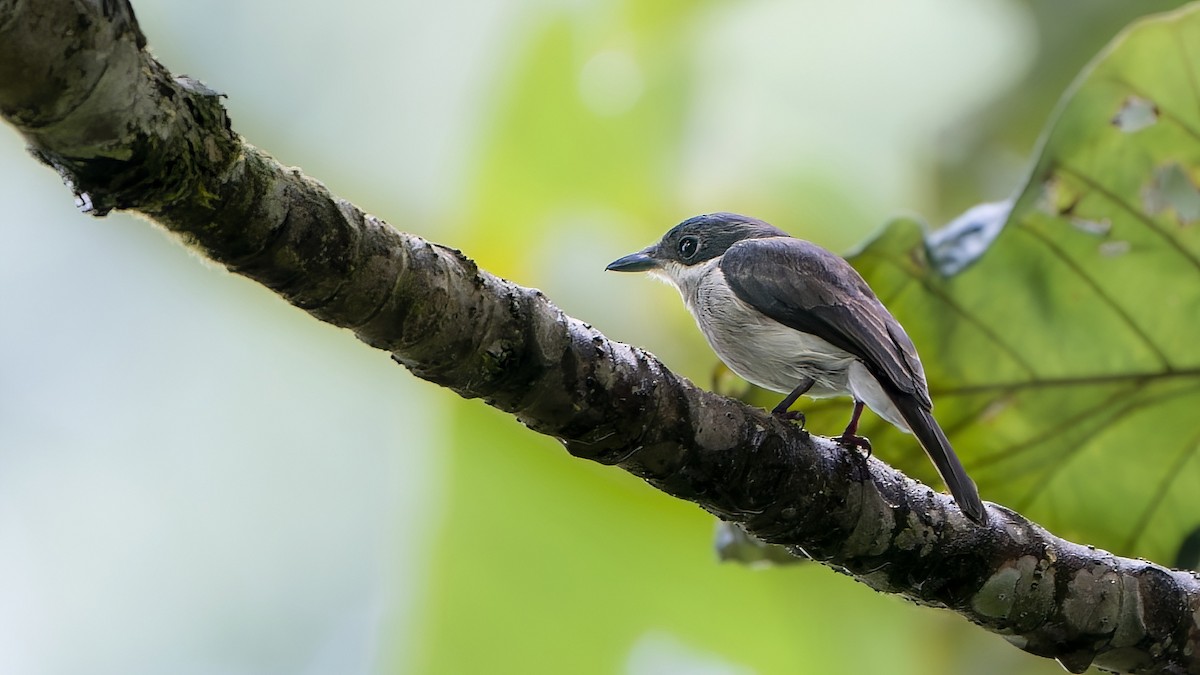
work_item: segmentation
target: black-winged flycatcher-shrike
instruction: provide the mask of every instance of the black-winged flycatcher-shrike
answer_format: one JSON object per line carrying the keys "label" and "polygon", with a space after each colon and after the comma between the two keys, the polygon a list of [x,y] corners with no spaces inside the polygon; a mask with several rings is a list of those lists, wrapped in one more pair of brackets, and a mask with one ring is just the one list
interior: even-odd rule
{"label": "black-winged flycatcher-shrike", "polygon": [[787,411],[801,394],[817,397],[850,395],[855,403],[852,417],[841,437],[842,443],[869,449],[869,444],[855,434],[863,405],[903,431],[912,431],[929,456],[964,514],[977,523],[987,523],[987,513],[977,491],[931,412],[932,403],[919,357],[910,338],[861,277],[844,259],[818,246],[792,236],[761,220],[730,213],[717,213],[692,217],[669,230],[658,243],[608,264],[608,271],[647,272],[675,285],[713,350],[735,374],[762,388],[788,394],[772,413],[796,419],[803,415]]}

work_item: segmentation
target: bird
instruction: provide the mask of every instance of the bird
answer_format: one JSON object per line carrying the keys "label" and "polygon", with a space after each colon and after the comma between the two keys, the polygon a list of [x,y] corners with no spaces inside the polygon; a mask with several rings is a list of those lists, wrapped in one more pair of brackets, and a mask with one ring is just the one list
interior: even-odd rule
{"label": "bird", "polygon": [[856,434],[864,405],[902,431],[913,433],[937,469],[963,514],[976,523],[986,524],[988,515],[976,488],[931,412],[933,406],[921,361],[912,340],[856,270],[842,257],[753,217],[721,212],[694,216],[671,228],[657,243],[611,262],[605,269],[618,272],[646,272],[675,287],[716,355],[739,377],[762,388],[787,395],[771,413],[803,423],[803,414],[789,409],[802,394],[815,398],[850,395],[854,402],[851,420],[838,440],[846,446],[870,450],[870,443]]}

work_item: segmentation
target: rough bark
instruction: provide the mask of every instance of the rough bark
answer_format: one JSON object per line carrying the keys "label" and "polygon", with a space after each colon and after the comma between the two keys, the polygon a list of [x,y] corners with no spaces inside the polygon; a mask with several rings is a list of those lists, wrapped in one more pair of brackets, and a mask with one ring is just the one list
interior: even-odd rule
{"label": "rough bark", "polygon": [[609,340],[588,325],[564,314],[541,294],[488,274],[459,252],[401,232],[328,193],[320,183],[281,165],[234,134],[216,93],[186,77],[174,77],[147,53],[131,7],[123,0],[0,0],[0,114],[27,139],[34,156],[59,171],[84,210],[100,216],[115,208],[144,213],[234,272],[254,279],[321,320],[350,329],[364,342],[388,352],[417,376],[513,414],[535,431],[558,438],[572,455],[629,470],[655,487],[741,526],[754,535],[856,577],[876,589],[952,610],[1032,653],[1057,659],[1075,673],[1093,664],[1117,671],[1155,673],[1200,672],[1200,587],[1196,575],[1066,542],[1012,511],[991,505],[991,525],[981,529],[965,519],[950,499],[874,460],[863,458],[746,405],[698,389],[643,350]]}

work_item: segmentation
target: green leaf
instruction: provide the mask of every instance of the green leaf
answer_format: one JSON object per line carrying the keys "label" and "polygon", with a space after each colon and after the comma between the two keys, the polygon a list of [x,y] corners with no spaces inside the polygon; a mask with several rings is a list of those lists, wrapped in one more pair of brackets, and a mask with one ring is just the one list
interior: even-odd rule
{"label": "green leaf", "polygon": [[[1012,507],[1061,535],[1122,554],[1143,556],[1167,564],[1175,563],[1187,538],[1200,524],[1200,190],[1200,5],[1134,24],[1092,62],[1065,97],[1026,184],[1012,205],[997,205],[970,213],[951,227],[926,238],[921,225],[908,219],[892,223],[851,260],[911,334],[922,355],[938,417],[986,499]],[[915,442],[872,415],[861,428],[898,467],[940,485]],[[839,431],[850,411],[846,401],[822,401],[807,407],[810,429],[827,435]]]}

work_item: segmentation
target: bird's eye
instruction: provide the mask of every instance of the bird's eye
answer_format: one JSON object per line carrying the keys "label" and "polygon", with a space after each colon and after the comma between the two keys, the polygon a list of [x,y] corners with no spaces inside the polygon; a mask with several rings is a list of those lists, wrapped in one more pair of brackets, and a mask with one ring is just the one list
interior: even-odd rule
{"label": "bird's eye", "polygon": [[697,238],[692,236],[682,237],[679,243],[678,248],[681,259],[689,259],[695,255],[699,247],[699,242]]}

